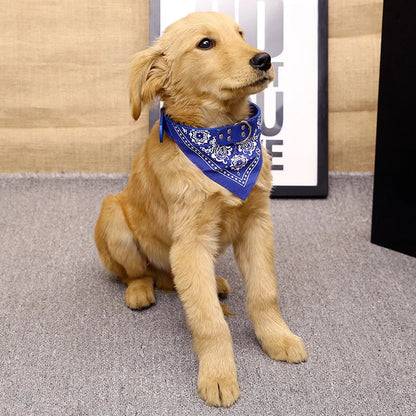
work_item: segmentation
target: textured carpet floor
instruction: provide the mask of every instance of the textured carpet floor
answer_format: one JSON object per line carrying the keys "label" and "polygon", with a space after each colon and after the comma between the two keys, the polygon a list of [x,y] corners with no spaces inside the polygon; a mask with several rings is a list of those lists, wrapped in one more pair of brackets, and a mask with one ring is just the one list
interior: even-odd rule
{"label": "textured carpet floor", "polygon": [[292,330],[303,337],[309,353],[309,361],[301,365],[291,365],[272,361],[261,351],[245,313],[244,288],[230,250],[218,260],[217,273],[228,278],[233,291],[226,302],[235,315],[227,318],[234,341],[235,354],[242,397],[231,409],[208,409],[196,394],[197,361],[192,351],[191,338],[185,324],[183,310],[176,294],[157,293],[157,304],[141,313],[124,307],[124,286],[100,267],[93,240],[93,229],[104,195],[122,190],[126,177],[50,176],[22,176],[4,175],[0,180],[0,415],[297,415],[416,415],[416,333],[416,259],[370,244],[372,176],[332,176],[327,200],[272,200],[272,210],[275,226],[276,264],[279,282],[281,309]]}

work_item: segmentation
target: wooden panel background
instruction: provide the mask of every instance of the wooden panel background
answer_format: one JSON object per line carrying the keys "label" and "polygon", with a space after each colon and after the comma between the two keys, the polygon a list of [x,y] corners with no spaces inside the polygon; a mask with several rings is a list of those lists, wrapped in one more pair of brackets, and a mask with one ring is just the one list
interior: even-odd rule
{"label": "wooden panel background", "polygon": [[[16,2],[0,0],[1,10],[0,67],[0,172],[129,172],[133,157],[147,136],[147,113],[136,124],[130,117],[127,90],[128,63],[134,53],[148,45],[149,0],[122,0],[118,2],[69,0],[42,2],[23,0]],[[382,7],[382,0],[329,0],[329,167],[331,171],[373,171],[374,160]]]}

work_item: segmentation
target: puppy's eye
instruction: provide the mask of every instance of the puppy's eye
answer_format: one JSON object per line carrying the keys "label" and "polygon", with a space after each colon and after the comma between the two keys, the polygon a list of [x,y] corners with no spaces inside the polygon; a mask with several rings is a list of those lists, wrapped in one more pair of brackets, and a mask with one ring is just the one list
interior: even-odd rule
{"label": "puppy's eye", "polygon": [[244,38],[244,32],[240,30],[239,32],[240,36]]}
{"label": "puppy's eye", "polygon": [[200,49],[207,50],[212,48],[215,46],[215,42],[213,39],[205,38],[201,40],[197,46]]}

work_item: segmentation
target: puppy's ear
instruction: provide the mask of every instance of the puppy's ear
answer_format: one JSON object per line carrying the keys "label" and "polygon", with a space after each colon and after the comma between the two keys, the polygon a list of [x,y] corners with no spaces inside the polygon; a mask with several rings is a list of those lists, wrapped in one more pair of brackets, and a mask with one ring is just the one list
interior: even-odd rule
{"label": "puppy's ear", "polygon": [[160,49],[155,45],[135,55],[131,64],[130,83],[129,81],[130,91],[130,100],[132,111],[132,115],[135,120],[139,118],[143,104],[150,104],[160,93],[168,79],[168,66],[166,58]]}

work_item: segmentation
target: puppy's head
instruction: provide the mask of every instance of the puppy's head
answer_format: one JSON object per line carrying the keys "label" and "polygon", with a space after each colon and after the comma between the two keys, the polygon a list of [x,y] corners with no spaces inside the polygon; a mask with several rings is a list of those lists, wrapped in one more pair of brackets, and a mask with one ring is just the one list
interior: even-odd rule
{"label": "puppy's head", "polygon": [[222,111],[230,107],[230,103],[245,100],[250,95],[261,91],[273,80],[274,74],[269,55],[248,45],[244,40],[242,31],[233,19],[223,14],[212,12],[193,13],[169,26],[153,46],[136,55],[133,61],[130,82],[130,95],[133,116],[136,120],[140,115],[142,104],[151,103],[158,95],[170,113],[186,113],[187,108],[194,111],[197,107],[201,112]]}

